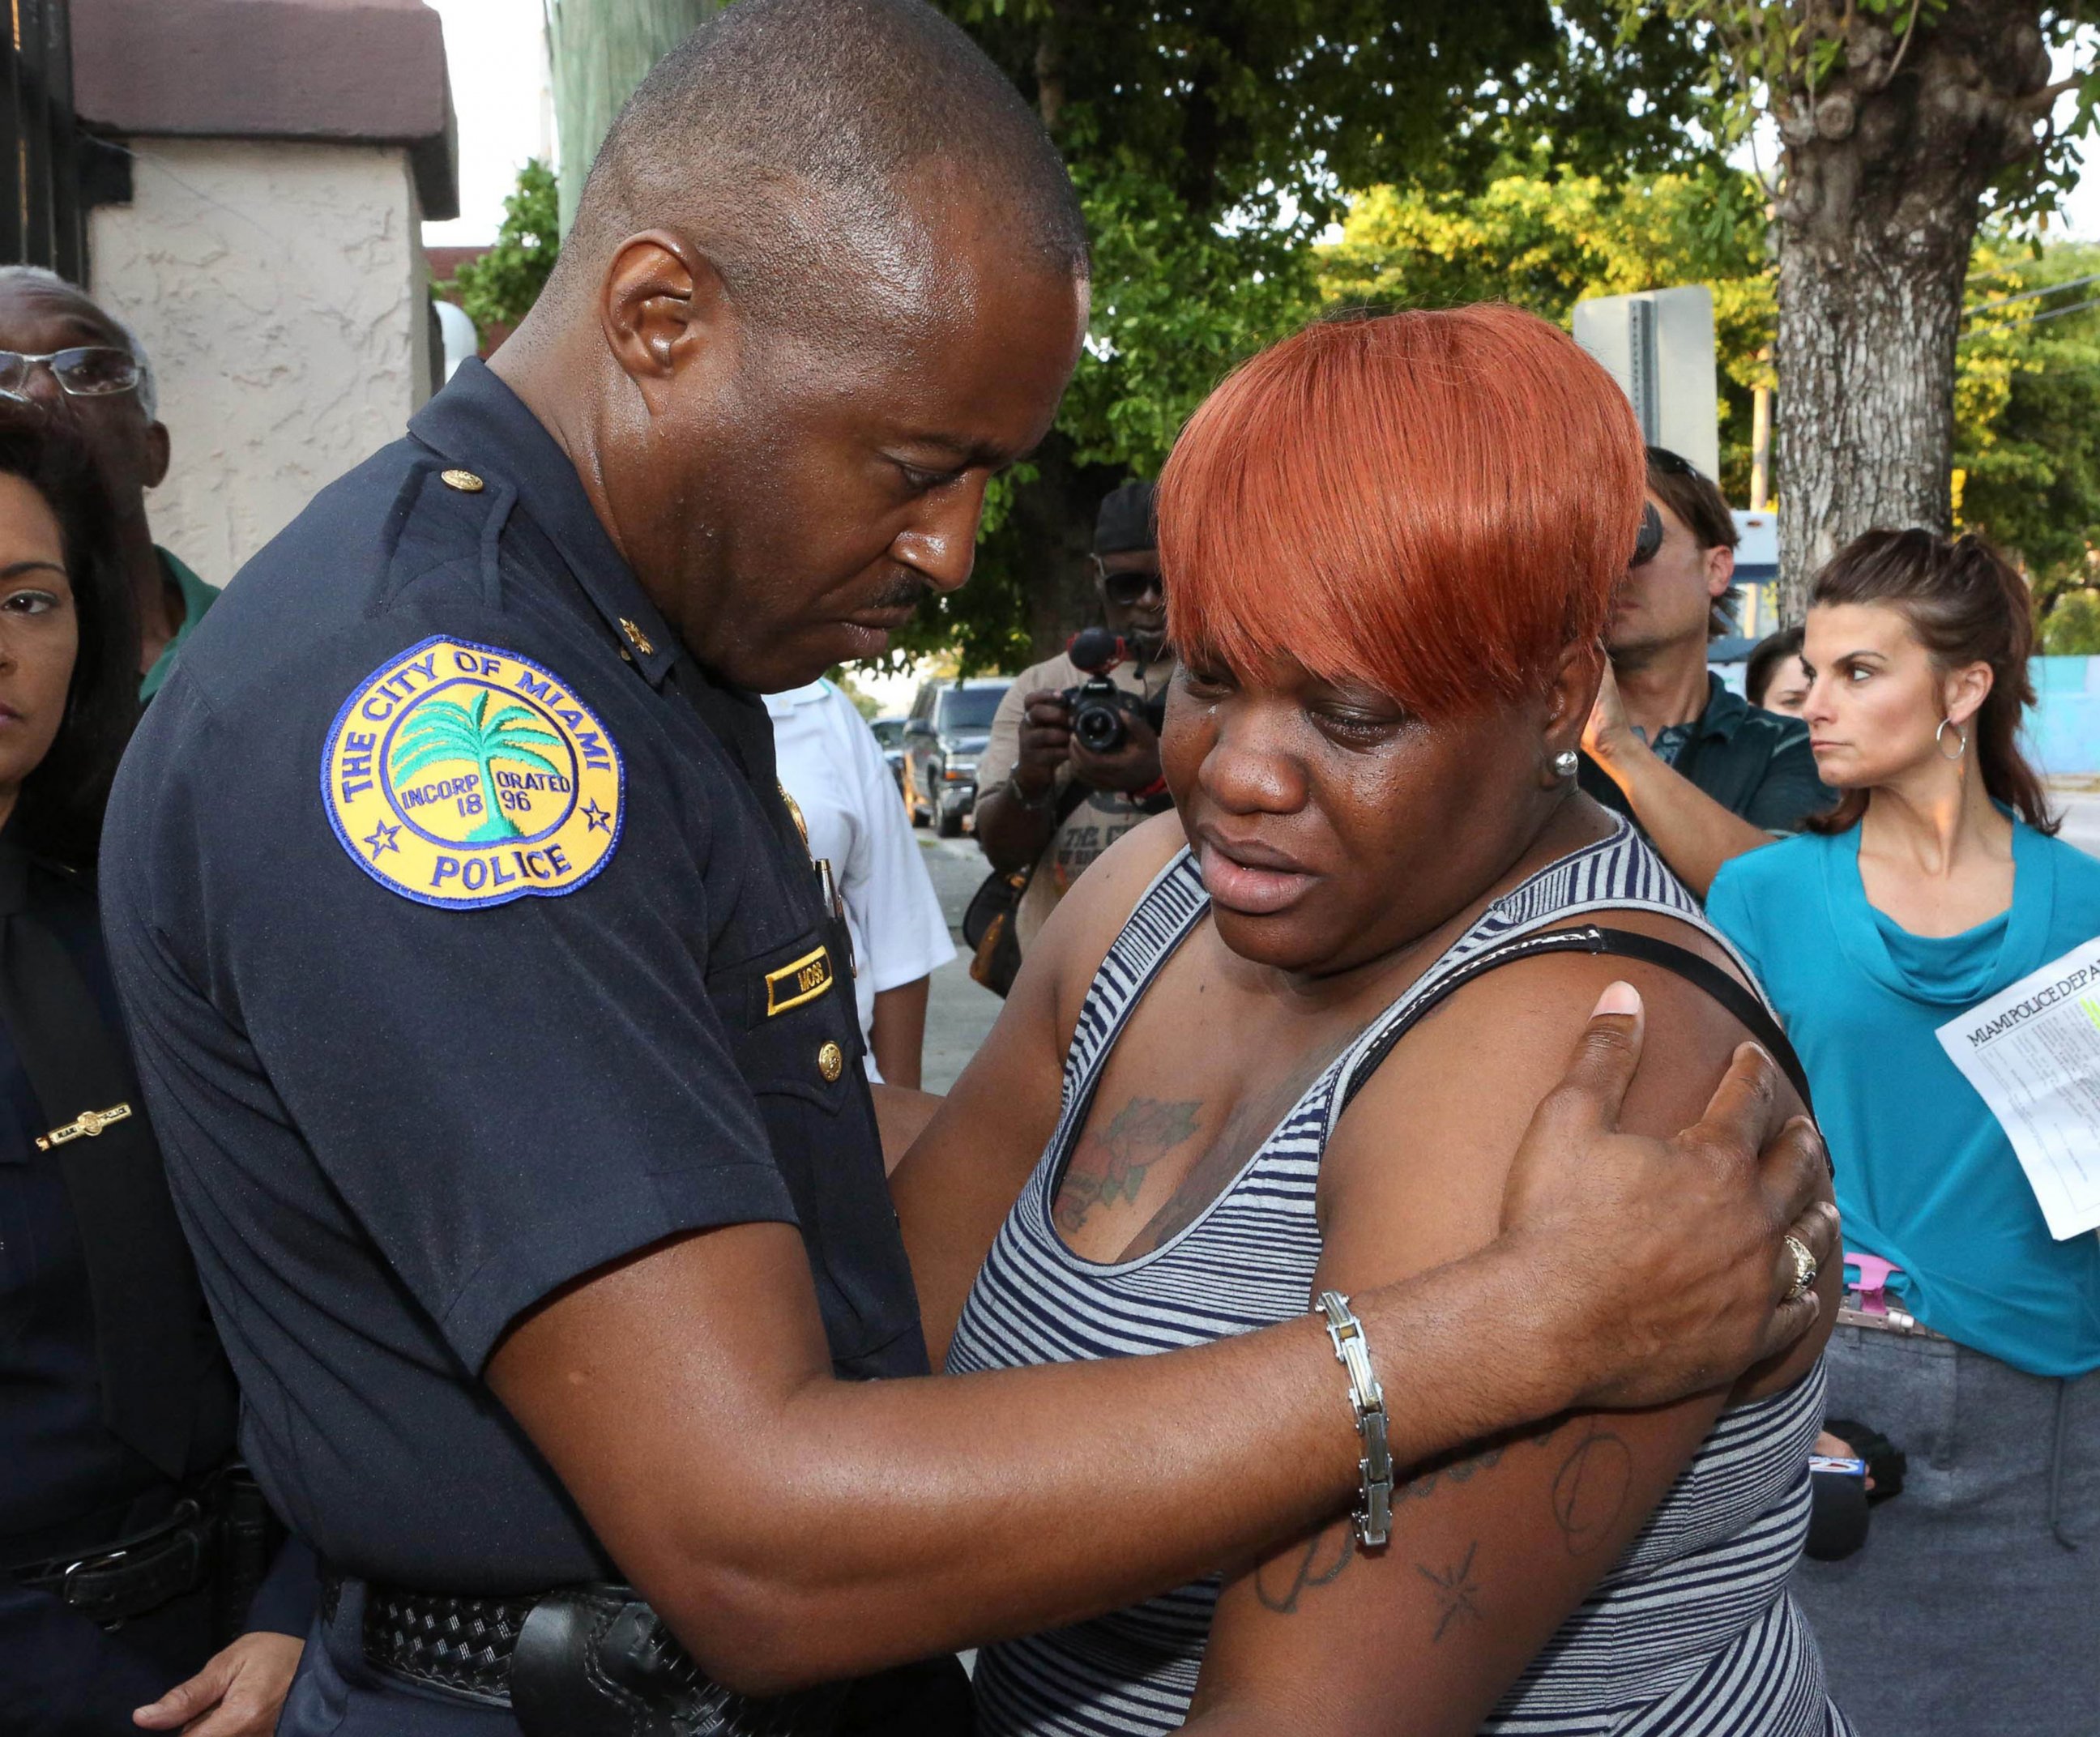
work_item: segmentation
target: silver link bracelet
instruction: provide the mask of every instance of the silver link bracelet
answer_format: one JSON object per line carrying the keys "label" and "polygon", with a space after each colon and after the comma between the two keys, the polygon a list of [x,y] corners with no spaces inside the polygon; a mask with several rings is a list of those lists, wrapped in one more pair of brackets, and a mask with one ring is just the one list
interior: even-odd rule
{"label": "silver link bracelet", "polygon": [[1350,1402],[1365,1453],[1360,1460],[1363,1501],[1352,1517],[1361,1541],[1367,1548],[1385,1545],[1389,1536],[1394,1469],[1388,1446],[1388,1417],[1382,1388],[1372,1368],[1364,1328],[1344,1294],[1330,1290],[1319,1294],[1312,1313],[1323,1316],[1329,1338],[1348,1378]]}

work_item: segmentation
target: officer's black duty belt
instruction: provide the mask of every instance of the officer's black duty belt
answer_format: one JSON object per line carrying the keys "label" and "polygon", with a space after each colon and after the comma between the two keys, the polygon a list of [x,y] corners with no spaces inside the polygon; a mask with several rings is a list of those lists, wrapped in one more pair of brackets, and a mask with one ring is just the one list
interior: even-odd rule
{"label": "officer's black duty belt", "polygon": [[27,1588],[55,1594],[70,1607],[98,1625],[112,1625],[142,1616],[203,1585],[213,1572],[217,1554],[218,1529],[194,1500],[184,1499],[166,1522],[100,1550],[24,1565],[11,1571],[10,1577]]}
{"label": "officer's black duty belt", "polygon": [[[847,1691],[830,1686],[779,1698],[759,1699],[735,1694],[709,1680],[637,1593],[624,1585],[592,1585],[564,1589],[527,1599],[428,1594],[367,1583],[361,1637],[364,1660],[374,1673],[470,1704],[511,1709],[526,1737],[586,1737],[617,1731],[624,1737],[825,1737],[834,1730]],[[323,1620],[333,1621],[343,1582],[332,1575],[323,1580]]]}

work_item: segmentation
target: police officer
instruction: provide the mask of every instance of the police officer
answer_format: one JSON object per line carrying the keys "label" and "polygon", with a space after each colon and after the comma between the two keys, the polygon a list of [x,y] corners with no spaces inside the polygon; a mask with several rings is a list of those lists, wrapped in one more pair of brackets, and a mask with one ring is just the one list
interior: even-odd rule
{"label": "police officer", "polygon": [[[1326,1519],[1358,1492],[1363,1454],[1333,1348],[1311,1320],[1202,1351],[1070,1369],[933,1380],[884,1164],[836,913],[777,788],[763,691],[881,650],[921,596],[964,581],[986,483],[1048,430],[1086,322],[1086,242],[1070,187],[1036,119],[961,33],[920,0],[743,0],[657,66],[615,124],[542,300],[490,368],[470,364],[394,443],[328,490],[234,581],[152,708],[121,774],[104,855],[106,924],[175,1193],[245,1392],[248,1458],[327,1573],[324,1606],[280,1727],[287,1732],[960,1730],[952,1667],[867,1680],[864,1673],[1118,1603]],[[1816,1148],[1796,1127],[1755,1167],[1771,1093],[1745,1063],[1727,1088],[1740,1109],[1671,1145],[1608,1132],[1633,1051],[1625,1021],[1602,1022],[1580,1077],[1535,1128],[1507,1240],[1426,1282],[1357,1298],[1404,1464],[1582,1397],[1641,1400],[1690,1390],[1801,1330],[1814,1303],[1788,1304],[1777,1235],[1810,1197]],[[1010,1201],[962,1175],[942,1193],[986,1241]],[[1819,1212],[1798,1230],[1827,1254],[1834,1228]]]}
{"label": "police officer", "polygon": [[186,1725],[210,1737],[260,1737],[272,1727],[315,1605],[314,1563],[293,1547],[258,1596],[274,1542],[259,1494],[230,1470],[237,1400],[172,1203],[129,1056],[96,919],[93,868],[104,800],[136,711],[136,632],[104,492],[71,428],[15,407],[0,422],[0,1727],[14,1737],[108,1737]]}

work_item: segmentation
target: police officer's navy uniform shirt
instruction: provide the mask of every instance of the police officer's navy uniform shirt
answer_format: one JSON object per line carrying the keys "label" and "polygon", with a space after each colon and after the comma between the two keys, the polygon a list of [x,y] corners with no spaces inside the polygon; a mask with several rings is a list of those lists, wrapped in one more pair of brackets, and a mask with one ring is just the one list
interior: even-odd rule
{"label": "police officer's navy uniform shirt", "polygon": [[112,962],[177,1201],[247,1401],[243,1446],[279,1510],[338,1572],[438,1591],[526,1593],[607,1574],[611,1565],[549,1471],[481,1382],[505,1326],[569,1280],[682,1232],[754,1219],[800,1224],[837,1369],[849,1377],[923,1373],[926,1356],[859,1056],[850,973],[774,781],[768,717],[757,698],[713,683],[682,652],[611,545],[567,461],[530,412],[492,373],[470,362],[395,443],[326,491],[229,586],[149,712],[122,768],[104,840],[104,915]]}

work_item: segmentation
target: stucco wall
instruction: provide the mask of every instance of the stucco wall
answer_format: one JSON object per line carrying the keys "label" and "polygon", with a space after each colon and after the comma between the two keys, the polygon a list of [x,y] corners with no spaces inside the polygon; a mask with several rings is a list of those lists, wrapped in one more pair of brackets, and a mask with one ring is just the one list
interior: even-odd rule
{"label": "stucco wall", "polygon": [[428,298],[416,198],[407,148],[253,139],[135,139],[134,201],[90,214],[90,258],[93,292],[137,329],[153,359],[174,456],[169,478],[148,502],[156,536],[210,582],[223,584],[324,485],[400,432],[408,415],[428,395],[430,375]]}

